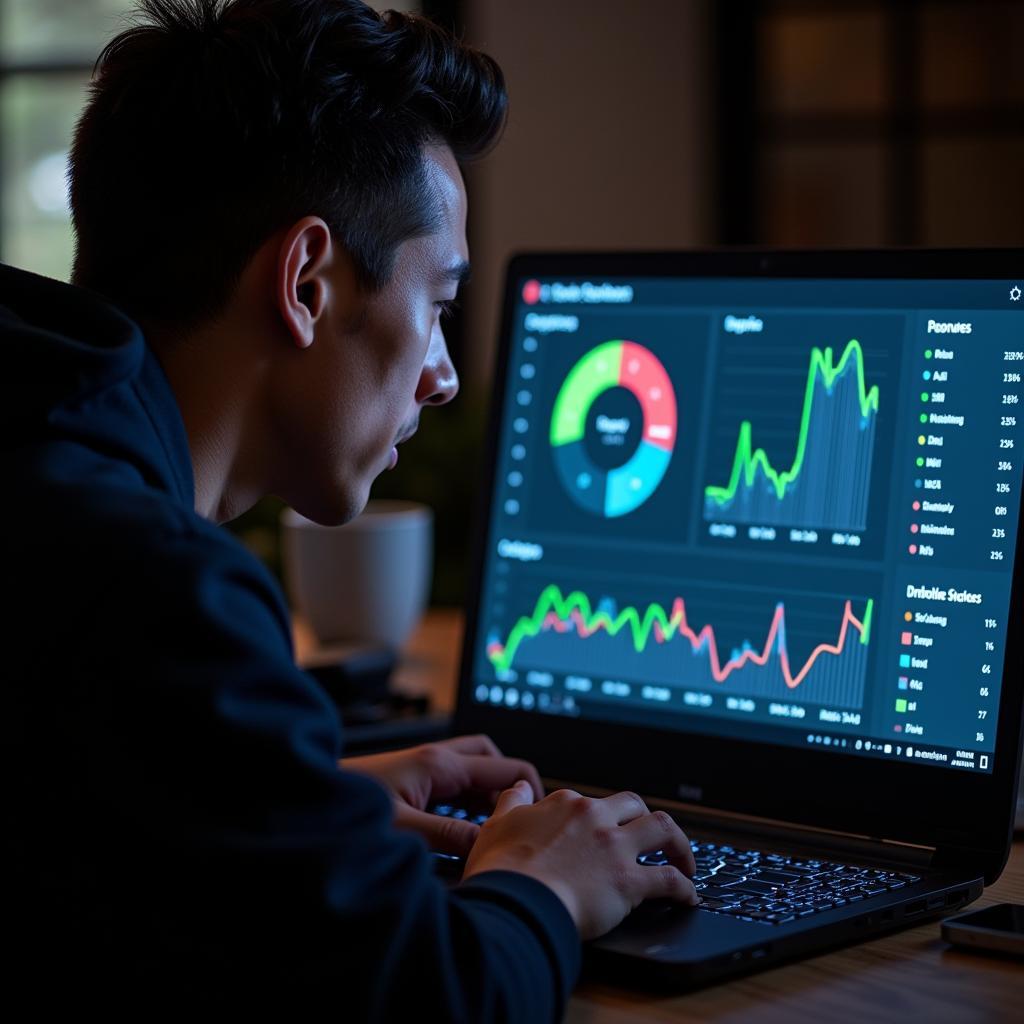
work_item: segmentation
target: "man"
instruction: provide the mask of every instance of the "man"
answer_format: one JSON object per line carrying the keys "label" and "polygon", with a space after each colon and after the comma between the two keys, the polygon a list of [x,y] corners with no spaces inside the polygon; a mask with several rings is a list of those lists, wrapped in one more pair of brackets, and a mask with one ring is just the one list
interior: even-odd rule
{"label": "man", "polygon": [[[353,0],[143,0],[144,21],[107,46],[72,148],[70,185],[77,244],[72,286],[0,268],[0,323],[5,353],[3,562],[16,603],[7,625],[6,840],[9,934],[20,936],[21,956],[7,983],[78,1002],[224,997],[237,1007],[273,1000],[332,1000],[352,1019],[547,1020],[559,1017],[579,968],[579,939],[603,933],[650,895],[695,902],[689,844],[677,825],[627,792],[596,801],[565,790],[545,797],[534,767],[502,756],[486,737],[464,737],[403,752],[342,760],[343,730],[327,697],[293,662],[288,618],[276,581],[220,526],[272,492],[318,523],[339,524],[362,510],[374,478],[394,462],[425,406],[451,401],[458,387],[439,319],[468,271],[465,192],[458,163],[482,153],[499,134],[507,100],[498,66],[422,20],[393,13],[384,18]],[[426,814],[429,801],[466,790],[502,793],[483,828]],[[427,846],[469,853],[464,883],[449,892],[433,876]],[[640,868],[638,853],[665,848],[672,864]]]}

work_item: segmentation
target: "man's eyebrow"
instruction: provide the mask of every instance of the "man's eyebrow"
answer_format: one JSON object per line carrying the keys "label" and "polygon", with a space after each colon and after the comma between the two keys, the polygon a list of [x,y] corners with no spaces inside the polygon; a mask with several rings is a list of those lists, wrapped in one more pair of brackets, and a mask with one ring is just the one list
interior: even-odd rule
{"label": "man's eyebrow", "polygon": [[470,263],[467,261],[460,261],[445,269],[441,275],[442,280],[447,281],[453,281],[460,285],[464,284],[470,279],[471,273]]}

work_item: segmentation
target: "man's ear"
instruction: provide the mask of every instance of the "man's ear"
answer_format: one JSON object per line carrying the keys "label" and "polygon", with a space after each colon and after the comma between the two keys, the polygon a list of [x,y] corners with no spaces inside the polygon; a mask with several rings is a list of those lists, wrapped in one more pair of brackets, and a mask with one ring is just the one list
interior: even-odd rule
{"label": "man's ear", "polygon": [[[338,313],[344,313],[354,298],[355,281],[348,265],[349,261],[337,246],[333,245],[330,230],[321,217],[309,216],[298,221],[286,233],[279,247],[276,277],[276,296],[279,312],[290,336],[299,348],[308,347],[314,340],[316,323],[323,314],[329,303],[338,307]],[[338,294],[339,289],[347,294]]]}

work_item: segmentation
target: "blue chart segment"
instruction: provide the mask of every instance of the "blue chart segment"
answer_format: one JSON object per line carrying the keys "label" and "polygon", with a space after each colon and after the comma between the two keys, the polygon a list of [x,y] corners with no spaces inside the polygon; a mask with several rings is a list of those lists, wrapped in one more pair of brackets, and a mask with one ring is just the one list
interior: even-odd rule
{"label": "blue chart segment", "polygon": [[857,531],[866,530],[879,393],[877,386],[866,385],[863,351],[858,341],[852,338],[836,362],[832,348],[812,348],[802,406],[799,415],[799,427],[792,465],[784,470],[772,465],[763,447],[755,447],[755,426],[747,419],[741,423],[730,475],[727,484],[705,487],[704,519],[722,522]]}
{"label": "blue chart segment", "polygon": [[582,590],[564,594],[556,585],[548,585],[541,594],[531,614],[522,616],[505,637],[493,631],[487,641],[487,656],[497,672],[539,666],[548,671],[659,684],[785,701],[789,700],[858,709],[862,707],[874,602],[869,597],[857,613],[852,600],[834,600],[834,612],[823,614],[817,607],[820,633],[802,641],[802,654],[790,653],[785,602],[777,602],[734,648],[726,648],[716,637],[716,625],[691,623],[683,597],[677,597],[668,609],[653,601],[642,610],[637,606],[620,607],[609,597],[601,597],[595,606]]}

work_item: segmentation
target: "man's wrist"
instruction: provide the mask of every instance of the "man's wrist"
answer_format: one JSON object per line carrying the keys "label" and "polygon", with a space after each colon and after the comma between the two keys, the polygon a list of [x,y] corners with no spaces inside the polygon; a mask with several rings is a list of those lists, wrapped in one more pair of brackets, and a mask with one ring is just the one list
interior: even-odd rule
{"label": "man's wrist", "polygon": [[580,931],[580,909],[575,894],[569,886],[558,880],[553,880],[515,864],[497,864],[489,863],[478,867],[474,865],[470,874],[463,874],[463,881],[471,881],[475,876],[491,871],[507,871],[527,876],[547,887],[561,902],[570,916],[578,931]]}

